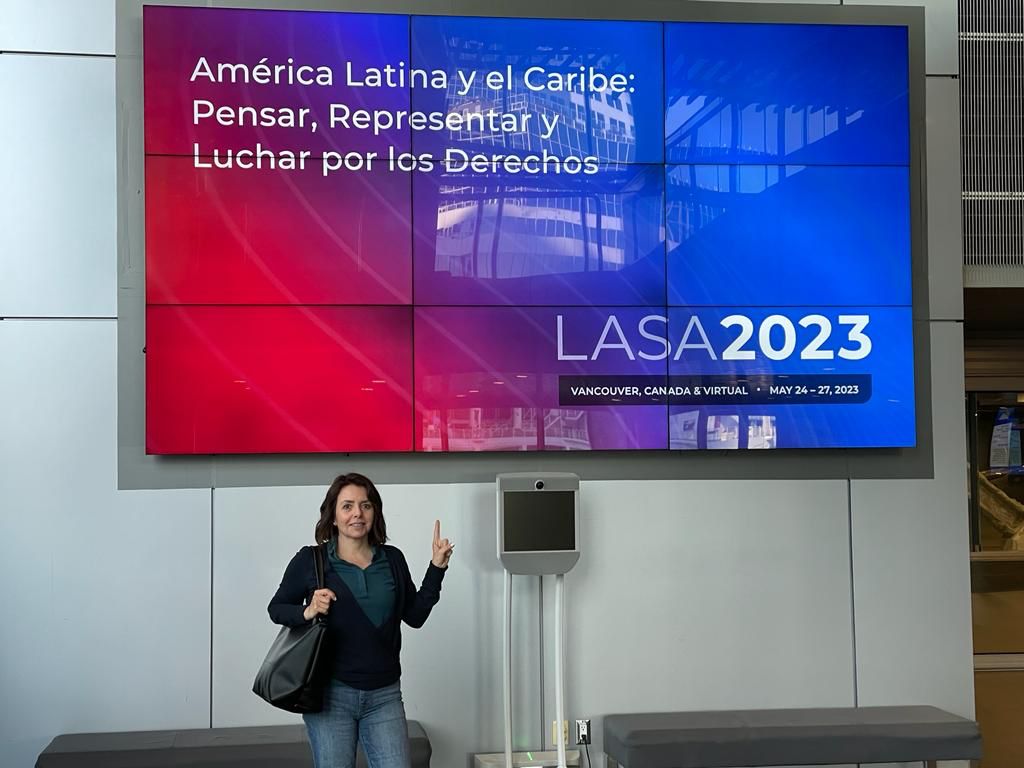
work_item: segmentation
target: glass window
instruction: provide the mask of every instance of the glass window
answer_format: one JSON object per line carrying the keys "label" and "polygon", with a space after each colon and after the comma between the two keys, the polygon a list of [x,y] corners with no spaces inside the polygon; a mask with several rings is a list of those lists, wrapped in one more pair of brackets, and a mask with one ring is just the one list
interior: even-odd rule
{"label": "glass window", "polygon": [[968,402],[969,410],[968,428],[970,437],[969,446],[971,460],[970,501],[974,550],[1011,550],[1024,549],[1024,465],[1021,448],[1021,430],[1024,423],[1024,393],[970,393]]}

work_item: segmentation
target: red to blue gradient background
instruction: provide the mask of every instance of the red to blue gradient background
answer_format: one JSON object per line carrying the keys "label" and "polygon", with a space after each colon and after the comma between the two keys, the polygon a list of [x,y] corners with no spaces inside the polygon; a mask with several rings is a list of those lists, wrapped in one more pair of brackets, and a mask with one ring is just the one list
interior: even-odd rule
{"label": "red to blue gradient background", "polygon": [[[910,256],[906,30],[902,27],[508,19],[145,6],[143,20],[146,206],[146,450],[152,454],[561,450],[908,446],[915,442]],[[874,395],[863,404],[561,405],[559,377],[811,375],[870,376]],[[680,341],[694,317],[703,321],[715,350],[730,345],[723,318],[736,313],[758,321],[781,316],[795,324],[800,349],[812,342],[816,327],[797,324],[805,316],[824,318],[841,330],[844,315],[870,316],[874,350],[864,359],[702,359],[699,353],[669,357],[645,328]],[[596,158],[596,174],[485,172],[437,163],[430,171],[320,171],[326,153],[389,151],[440,155],[450,151]],[[332,104],[373,111],[503,112],[557,115],[557,130],[498,133],[328,130]],[[332,86],[189,81],[201,56],[211,62],[332,67]],[[349,86],[343,73],[402,63],[409,68],[477,73],[476,85],[462,89]],[[304,108],[321,129],[226,125],[192,119],[195,99],[219,106]],[[523,87],[527,65],[564,74],[588,67],[633,78],[630,92],[585,94]],[[309,151],[306,170],[213,168],[212,152],[258,148],[270,154]],[[514,71],[514,88],[482,87],[486,74]]]}
{"label": "red to blue gradient background", "polygon": [[367,174],[195,168],[192,147],[226,149],[261,146],[272,151],[306,149],[319,156],[328,151],[384,151],[390,145],[408,149],[407,139],[398,133],[372,137],[339,131],[311,134],[283,129],[192,124],[192,99],[207,99],[218,104],[301,107],[322,121],[332,100],[378,109],[408,109],[408,89],[364,89],[367,94],[336,88],[188,82],[200,55],[211,61],[283,62],[369,65],[407,56],[408,17],[369,15],[161,7],[144,8],[146,192],[146,434],[148,454],[380,451],[413,451],[411,175],[383,168]]}

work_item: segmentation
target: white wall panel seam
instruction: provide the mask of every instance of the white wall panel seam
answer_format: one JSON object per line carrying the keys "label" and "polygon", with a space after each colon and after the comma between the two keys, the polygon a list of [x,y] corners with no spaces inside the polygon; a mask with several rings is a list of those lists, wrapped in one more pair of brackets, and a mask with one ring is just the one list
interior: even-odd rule
{"label": "white wall panel seam", "polygon": [[65,57],[88,58],[95,58],[116,59],[115,54],[105,54],[81,52],[40,51],[10,49],[0,50],[0,55],[44,56],[47,57]]}
{"label": "white wall panel seam", "polygon": [[215,489],[210,487],[210,537],[209,541],[210,549],[210,578],[209,585],[210,589],[209,604],[210,615],[209,658],[209,727],[213,729],[214,707],[214,589],[215,523],[214,519],[215,511]]}
{"label": "white wall panel seam", "polygon": [[854,707],[859,706],[859,691],[857,661],[856,603],[856,597],[855,593],[856,585],[854,567],[853,520],[852,479],[846,479],[847,503],[848,545],[849,569],[851,632],[851,643]]}

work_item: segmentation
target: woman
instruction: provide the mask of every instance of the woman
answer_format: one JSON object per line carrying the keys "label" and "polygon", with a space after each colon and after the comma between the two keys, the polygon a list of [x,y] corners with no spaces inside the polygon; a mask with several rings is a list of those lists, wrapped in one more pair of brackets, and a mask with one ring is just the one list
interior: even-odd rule
{"label": "woman", "polygon": [[323,711],[304,715],[316,768],[353,768],[358,740],[365,750],[370,768],[410,768],[406,718],[400,687],[401,621],[419,629],[439,599],[442,580],[454,546],[440,535],[440,522],[435,520],[432,559],[419,590],[415,588],[404,555],[396,548],[385,544],[387,537],[381,498],[374,484],[363,475],[352,473],[337,477],[328,489],[315,530],[316,544],[325,544],[325,588],[317,589],[313,547],[305,547],[293,557],[267,610],[274,623],[296,627],[322,614],[327,617],[331,678],[325,690]]}

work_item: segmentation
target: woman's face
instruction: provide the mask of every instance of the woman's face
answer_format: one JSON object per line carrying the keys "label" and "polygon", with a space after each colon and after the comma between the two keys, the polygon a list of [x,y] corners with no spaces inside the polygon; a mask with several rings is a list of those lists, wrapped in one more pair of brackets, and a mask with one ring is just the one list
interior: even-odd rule
{"label": "woman's face", "polygon": [[335,521],[340,536],[352,539],[363,539],[367,537],[374,521],[374,508],[367,495],[366,489],[355,485],[346,485],[340,491],[336,502]]}

